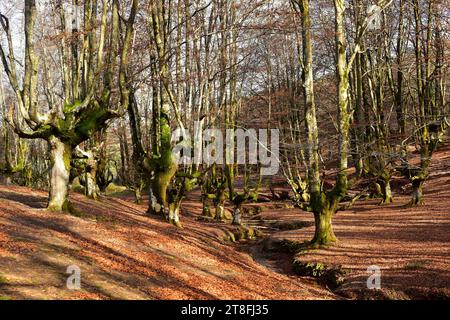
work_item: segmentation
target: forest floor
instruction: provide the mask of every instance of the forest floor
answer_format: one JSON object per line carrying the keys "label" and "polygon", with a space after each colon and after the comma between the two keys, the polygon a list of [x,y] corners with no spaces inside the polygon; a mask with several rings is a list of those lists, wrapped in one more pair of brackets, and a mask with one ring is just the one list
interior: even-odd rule
{"label": "forest floor", "polygon": [[[411,185],[407,180],[396,178],[391,182],[395,201],[388,205],[379,205],[381,199],[370,199],[356,202],[351,209],[338,212],[333,219],[334,231],[339,241],[337,245],[323,249],[303,252],[289,257],[304,263],[321,263],[331,268],[340,267],[347,272],[344,284],[333,292],[347,298],[378,299],[450,299],[450,143],[446,142],[433,156],[430,168],[430,176],[424,187],[424,205],[412,208],[406,205],[410,201]],[[288,226],[293,220],[307,226],[299,230],[273,231],[269,237],[269,245],[285,240],[289,240],[296,244],[310,239],[314,233],[314,215],[295,209],[290,210],[276,209],[263,211],[258,218],[264,220],[276,219],[279,226],[283,220]],[[367,269],[374,266],[381,270],[381,290],[367,290],[368,277],[374,273]]]}
{"label": "forest floor", "polygon": [[[195,215],[184,215],[182,220],[184,228],[180,230],[157,217],[145,216],[146,207],[118,198],[106,198],[97,202],[87,199],[83,195],[72,193],[71,199],[77,209],[84,213],[79,217],[66,214],[50,213],[44,210],[47,193],[22,187],[0,186],[0,299],[333,299],[337,297],[311,280],[304,281],[296,277],[280,273],[258,263],[247,253],[239,251],[239,245],[224,240],[227,236],[226,230],[234,228],[224,223],[216,224],[197,221]],[[73,291],[66,289],[67,268],[74,265],[81,269],[81,291]]]}
{"label": "forest floor", "polygon": [[[335,232],[339,242],[336,246],[299,255],[266,249],[281,240],[303,241],[311,238],[314,231],[312,214],[294,208],[287,202],[264,202],[245,206],[247,214],[245,223],[266,233],[263,239],[229,242],[229,234],[238,230],[226,223],[210,222],[199,219],[201,204],[195,191],[184,203],[182,221],[184,228],[179,230],[158,218],[145,215],[146,205],[133,204],[131,196],[110,196],[94,201],[72,191],[70,199],[80,212],[79,216],[44,211],[47,198],[47,192],[14,186],[0,186],[0,299],[340,299],[344,298],[391,299],[450,298],[450,144],[446,144],[433,157],[430,177],[425,186],[425,205],[414,208],[403,207],[409,200],[408,191],[394,187],[395,203],[381,207],[376,199],[359,201],[351,209],[338,212],[334,219]],[[344,284],[333,292],[312,278],[296,276],[292,267],[293,257],[305,262],[320,262],[329,266],[340,266],[347,271]],[[81,290],[73,291],[66,288],[67,268],[74,265],[81,269]],[[375,265],[381,269],[381,290],[367,290],[366,281],[370,274],[366,268]]]}

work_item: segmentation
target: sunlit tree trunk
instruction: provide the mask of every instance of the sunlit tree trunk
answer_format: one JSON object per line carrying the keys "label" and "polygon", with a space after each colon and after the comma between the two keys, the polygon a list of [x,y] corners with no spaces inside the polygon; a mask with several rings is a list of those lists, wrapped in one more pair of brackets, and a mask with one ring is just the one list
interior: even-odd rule
{"label": "sunlit tree trunk", "polygon": [[56,137],[53,136],[49,138],[50,154],[51,165],[50,178],[50,190],[48,206],[48,210],[53,211],[68,211],[69,209],[68,189],[70,172],[70,163],[73,150],[71,146],[65,143]]}
{"label": "sunlit tree trunk", "polygon": [[404,0],[400,0],[399,5],[399,24],[398,29],[396,54],[397,56],[397,83],[395,95],[396,113],[397,116],[398,130],[401,136],[404,136],[406,132],[406,126],[404,105],[403,100],[403,82],[404,78],[403,69],[403,62],[404,40],[404,11],[405,7]]}
{"label": "sunlit tree trunk", "polygon": [[321,184],[319,168],[319,143],[315,101],[314,92],[313,65],[312,38],[311,33],[310,0],[293,1],[298,7],[300,12],[302,27],[302,37],[303,67],[302,74],[305,111],[305,125],[307,140],[306,158],[308,169],[308,182],[310,197],[310,207],[314,214],[315,222],[315,235],[311,242],[314,245],[328,245],[337,241],[333,231],[332,222],[333,212],[328,207],[329,202],[326,195],[321,188]]}

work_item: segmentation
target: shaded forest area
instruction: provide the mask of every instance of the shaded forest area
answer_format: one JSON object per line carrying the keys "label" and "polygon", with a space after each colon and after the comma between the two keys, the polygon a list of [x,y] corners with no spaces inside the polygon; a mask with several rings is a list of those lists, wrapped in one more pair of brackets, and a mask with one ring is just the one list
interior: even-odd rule
{"label": "shaded forest area", "polygon": [[[448,299],[450,287],[450,161],[449,116],[450,4],[447,0],[289,0],[125,0],[26,0],[0,4],[0,283],[0,299]],[[66,268],[73,265],[81,270],[81,289],[66,288]]]}

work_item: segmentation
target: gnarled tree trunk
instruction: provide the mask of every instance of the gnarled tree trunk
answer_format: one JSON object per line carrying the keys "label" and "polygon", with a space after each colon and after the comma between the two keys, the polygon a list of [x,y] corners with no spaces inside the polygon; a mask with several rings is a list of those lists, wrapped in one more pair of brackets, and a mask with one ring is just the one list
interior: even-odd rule
{"label": "gnarled tree trunk", "polygon": [[70,163],[72,155],[72,147],[54,136],[49,138],[51,166],[50,179],[50,191],[47,209],[51,211],[68,211],[69,209],[68,191],[70,172]]}
{"label": "gnarled tree trunk", "polygon": [[337,240],[333,230],[332,221],[333,216],[337,210],[339,203],[340,197],[332,195],[337,193],[334,191],[329,194],[328,195],[321,191],[314,193],[311,197],[311,201],[310,205],[312,209],[314,214],[315,224],[315,233],[313,238],[310,242],[312,246],[317,246],[317,247],[336,244]]}
{"label": "gnarled tree trunk", "polygon": [[315,233],[314,237],[311,242],[312,244],[321,246],[324,245],[328,245],[336,243],[337,239],[334,233],[332,225],[332,219],[334,212],[331,210],[325,210],[321,212],[314,214],[315,220]]}

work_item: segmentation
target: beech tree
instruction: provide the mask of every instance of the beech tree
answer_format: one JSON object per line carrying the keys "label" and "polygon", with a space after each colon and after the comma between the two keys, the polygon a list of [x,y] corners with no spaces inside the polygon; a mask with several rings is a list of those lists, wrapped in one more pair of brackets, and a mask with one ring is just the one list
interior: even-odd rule
{"label": "beech tree", "polygon": [[[442,10],[441,3],[437,1],[424,1],[414,0],[412,8],[414,21],[413,38],[416,78],[416,101],[414,109],[414,120],[415,128],[411,135],[403,141],[403,145],[412,140],[417,144],[420,155],[420,163],[419,167],[410,165],[404,154],[402,166],[400,169],[410,180],[412,184],[412,191],[410,205],[414,206],[423,204],[423,184],[428,179],[430,162],[434,152],[437,148],[446,129],[449,125],[447,118],[445,103],[442,99],[445,90],[442,85],[443,51],[443,44],[441,36],[441,25],[435,13]],[[434,31],[435,41],[433,46],[432,40]],[[432,60],[433,55],[435,56],[435,64]],[[425,20],[426,26],[423,25]]]}
{"label": "beech tree", "polygon": [[[21,138],[32,139],[43,139],[49,143],[51,162],[50,193],[47,209],[53,211],[69,211],[68,190],[72,154],[76,146],[90,138],[92,134],[106,126],[108,121],[123,114],[113,90],[119,80],[123,79],[131,40],[132,27],[137,9],[137,1],[133,1],[127,22],[128,28],[124,41],[120,45],[119,16],[119,2],[114,0],[111,7],[106,0],[100,6],[97,1],[86,1],[79,7],[83,9],[83,17],[81,21],[86,32],[78,29],[77,21],[72,25],[67,21],[61,1],[52,2],[55,11],[59,12],[60,24],[56,27],[60,40],[55,44],[60,64],[54,68],[60,73],[59,84],[54,83],[48,87],[48,97],[45,108],[40,98],[42,83],[44,77],[49,81],[53,81],[49,71],[49,67],[40,61],[44,49],[37,43],[35,35],[38,10],[34,0],[24,0],[24,15],[25,55],[23,72],[18,72],[13,35],[8,18],[3,13],[0,17],[1,25],[7,39],[7,47],[0,46],[0,55],[5,72],[16,97],[14,107],[10,108],[7,119],[14,130]],[[110,13],[112,13],[112,26],[108,29]],[[113,73],[118,67],[120,71],[118,77]],[[100,19],[100,28],[96,27]]]}
{"label": "beech tree", "polygon": [[[315,234],[309,245],[318,246],[334,244],[337,240],[332,227],[332,217],[340,208],[340,202],[346,196],[349,185],[347,170],[350,144],[349,131],[350,123],[349,92],[349,75],[357,55],[361,48],[361,41],[373,16],[366,17],[357,27],[354,47],[347,58],[347,42],[345,28],[345,0],[334,0],[335,18],[335,41],[338,108],[339,160],[336,177],[336,182],[333,188],[329,190],[324,189],[320,179],[318,150],[319,146],[317,121],[314,94],[313,63],[311,32],[310,4],[309,0],[302,1],[292,1],[299,11],[302,25],[302,65],[303,94],[304,98],[307,145],[306,153],[309,191],[311,199],[306,207],[314,213],[315,221]],[[392,1],[380,1],[379,6],[384,9]]]}

